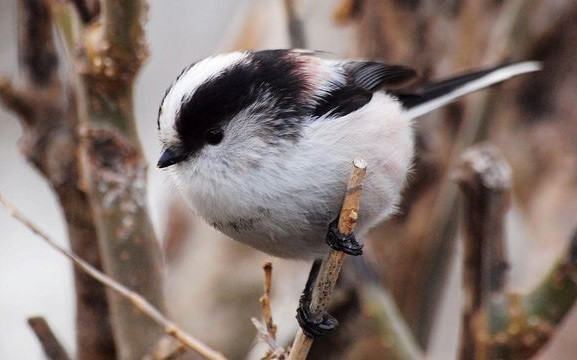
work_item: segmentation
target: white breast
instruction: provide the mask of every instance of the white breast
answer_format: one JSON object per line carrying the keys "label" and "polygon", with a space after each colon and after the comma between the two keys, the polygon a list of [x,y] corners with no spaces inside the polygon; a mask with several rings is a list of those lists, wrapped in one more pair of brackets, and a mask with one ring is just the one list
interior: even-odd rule
{"label": "white breast", "polygon": [[178,187],[189,201],[196,212],[221,231],[234,239],[276,256],[308,259],[322,256],[329,250],[324,240],[328,223],[337,216],[344,196],[346,184],[352,168],[352,160],[358,156],[366,158],[368,165],[356,234],[360,238],[366,230],[394,212],[407,176],[413,156],[413,139],[410,121],[396,101],[383,93],[375,93],[370,103],[357,111],[339,119],[321,119],[313,121],[304,128],[302,138],[296,145],[287,145],[281,153],[267,152],[246,169],[237,166],[234,170],[224,171],[222,167],[210,165],[199,161],[194,169],[189,169],[185,163],[172,173]]}

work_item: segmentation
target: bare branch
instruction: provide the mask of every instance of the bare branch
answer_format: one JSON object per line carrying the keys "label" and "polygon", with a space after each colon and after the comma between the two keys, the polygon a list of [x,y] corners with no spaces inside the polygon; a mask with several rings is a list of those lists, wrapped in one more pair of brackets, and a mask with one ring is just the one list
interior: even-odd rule
{"label": "bare branch", "polygon": [[32,125],[33,118],[32,114],[33,110],[33,106],[30,100],[26,96],[26,95],[19,90],[15,88],[11,80],[6,78],[0,78],[0,99],[6,108],[12,111],[18,115],[20,120],[26,125],[28,126]]}
{"label": "bare branch", "polygon": [[136,308],[156,323],[164,328],[166,333],[181,342],[190,349],[207,359],[222,360],[226,358],[223,355],[209,347],[187,333],[177,325],[165,316],[143,297],[95,268],[82,259],[78,257],[61,246],[41,230],[19,211],[0,194],[0,204],[2,204],[10,216],[19,221],[31,231],[42,239],[60,253],[71,260],[75,265],[95,279],[128,301]]}
{"label": "bare branch", "polygon": [[260,339],[266,343],[269,347],[269,351],[263,356],[263,360],[285,360],[288,356],[288,351],[282,347],[277,343],[275,338],[273,338],[268,329],[266,325],[263,324],[255,318],[251,318],[251,321],[257,330]]}
{"label": "bare branch", "polygon": [[351,20],[358,15],[360,9],[361,3],[360,5],[361,0],[340,0],[334,10],[333,15],[333,20],[339,24],[345,24]]}
{"label": "bare branch", "polygon": [[98,1],[94,0],[70,0],[74,6],[79,16],[83,23],[88,23],[95,19],[98,14],[100,10],[100,5]]}
{"label": "bare branch", "polygon": [[463,312],[460,351],[460,359],[472,359],[477,358],[479,350],[475,341],[476,335],[473,323],[474,316],[479,310],[483,304],[489,303],[493,295],[502,295],[502,291],[505,284],[505,272],[507,265],[505,253],[504,226],[504,217],[508,208],[511,184],[511,169],[497,149],[487,144],[482,144],[471,148],[464,153],[456,170],[454,176],[462,191],[464,200],[463,219],[465,256],[463,270],[463,285],[465,293],[465,302]]}
{"label": "bare branch", "polygon": [[143,360],[174,360],[178,358],[182,355],[187,352],[187,348],[182,342],[175,340],[172,336],[167,335],[167,336],[162,337],[151,353],[151,355],[147,355],[143,357]]}
{"label": "bare branch", "polygon": [[304,27],[302,21],[299,17],[297,11],[295,1],[297,0],[284,0],[285,10],[286,11],[288,28],[290,43],[291,48],[297,48],[302,49],[306,48],[306,40],[304,32]]}
{"label": "bare branch", "polygon": [[262,306],[263,315],[267,329],[270,335],[274,339],[276,339],[276,335],[277,327],[273,322],[271,306],[271,294],[272,272],[272,263],[269,261],[263,265],[264,275],[264,292],[262,296],[259,300]]}
{"label": "bare branch", "polygon": [[27,321],[30,327],[34,332],[41,344],[45,354],[48,359],[53,360],[68,360],[70,359],[68,355],[52,331],[50,327],[46,321],[43,317],[30,317]]}
{"label": "bare branch", "polygon": [[50,86],[56,82],[58,62],[57,54],[52,35],[52,21],[49,9],[44,1],[28,0],[20,0],[19,34],[19,46],[20,66],[23,71],[26,81],[38,87],[43,87]]}
{"label": "bare branch", "polygon": [[368,283],[360,286],[359,292],[362,300],[363,312],[376,319],[378,327],[377,331],[382,343],[386,344],[386,354],[387,358],[399,360],[420,360],[426,357],[407,325],[405,320],[400,313],[395,301],[387,290],[382,288],[382,284]]}
{"label": "bare branch", "polygon": [[[367,164],[364,159],[358,158],[353,161],[353,170],[347,186],[346,195],[344,199],[339,218],[338,228],[341,233],[345,235],[351,234],[355,228],[358,217],[358,213],[362,191],[362,182],[366,173]],[[331,250],[325,262],[314,290],[313,297],[311,304],[311,313],[317,315],[326,309],[340,272],[345,257],[345,253],[339,251]],[[289,357],[289,360],[296,360],[305,359],[313,342],[312,338],[307,337],[301,329],[299,329],[292,345]]]}
{"label": "bare branch", "polygon": [[[149,215],[146,198],[147,191],[146,174],[147,165],[138,137],[134,109],[134,81],[148,53],[144,29],[148,7],[145,0],[105,0],[100,2],[101,6],[98,21],[94,21],[82,28],[81,47],[74,60],[82,68],[78,104],[81,108],[81,150],[80,163],[83,180],[96,221],[96,230],[105,272],[118,281],[140,294],[161,311],[165,310],[163,261],[160,248]],[[148,317],[139,312],[135,312],[131,304],[124,299],[114,295],[109,297],[113,331],[121,359],[130,360],[148,355],[164,335],[162,329]]]}

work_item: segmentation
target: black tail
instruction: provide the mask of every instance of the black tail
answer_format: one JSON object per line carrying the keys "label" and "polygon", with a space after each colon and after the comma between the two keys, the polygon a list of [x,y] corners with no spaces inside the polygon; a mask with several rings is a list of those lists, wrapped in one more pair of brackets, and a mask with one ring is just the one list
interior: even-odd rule
{"label": "black tail", "polygon": [[540,70],[542,66],[537,62],[523,62],[519,63],[499,66],[494,68],[469,73],[434,83],[415,90],[410,93],[405,93],[399,92],[394,94],[407,110],[411,118],[415,118],[452,102],[462,96],[519,75]]}

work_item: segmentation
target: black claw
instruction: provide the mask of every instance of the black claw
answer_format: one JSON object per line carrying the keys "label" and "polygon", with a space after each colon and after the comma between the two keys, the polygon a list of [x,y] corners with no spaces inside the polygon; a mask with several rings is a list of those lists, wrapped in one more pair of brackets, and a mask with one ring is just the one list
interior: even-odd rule
{"label": "black claw", "polygon": [[321,336],[334,329],[338,324],[338,320],[326,312],[323,312],[318,318],[313,315],[310,310],[310,306],[312,299],[312,293],[315,282],[319,272],[322,260],[318,259],[313,263],[305,288],[302,293],[299,302],[296,318],[305,335],[311,338]]}
{"label": "black claw", "polygon": [[313,338],[324,335],[334,329],[338,324],[338,320],[326,312],[323,312],[319,318],[315,318],[310,311],[310,303],[306,304],[301,302],[297,310],[296,318],[304,333],[307,337]]}
{"label": "black claw", "polygon": [[334,250],[341,251],[349,255],[356,256],[362,255],[362,251],[363,245],[358,243],[353,232],[349,235],[344,235],[339,231],[338,226],[338,217],[334,221],[329,224],[328,232],[326,239],[327,244]]}

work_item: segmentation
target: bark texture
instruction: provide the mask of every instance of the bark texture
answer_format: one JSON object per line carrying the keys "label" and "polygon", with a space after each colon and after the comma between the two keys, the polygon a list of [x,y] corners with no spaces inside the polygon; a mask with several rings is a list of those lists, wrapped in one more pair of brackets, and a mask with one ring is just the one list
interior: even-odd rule
{"label": "bark texture", "polygon": [[[53,15],[46,1],[38,0],[20,0],[18,7],[19,27],[18,31],[19,47],[19,59],[22,76],[16,86],[6,79],[1,80],[0,97],[6,107],[14,111],[19,118],[23,131],[20,141],[21,150],[25,157],[45,178],[57,196],[65,219],[71,250],[97,268],[102,268],[94,218],[86,191],[80,186],[79,157],[78,113],[75,101],[77,91],[59,77],[59,55],[56,50],[53,37]],[[84,273],[75,268],[74,277],[76,304],[76,336],[77,358],[82,360],[97,359],[113,359],[117,356],[112,334],[108,304],[104,287]]]}

